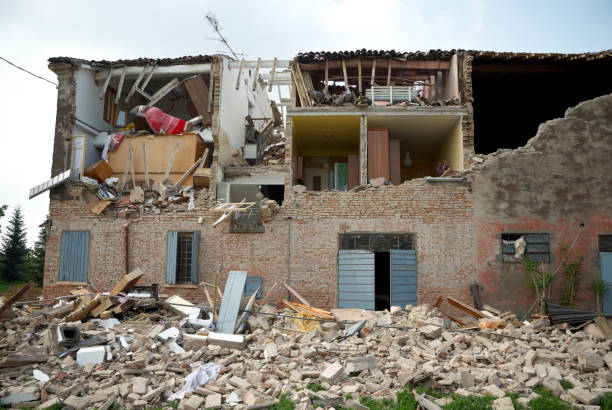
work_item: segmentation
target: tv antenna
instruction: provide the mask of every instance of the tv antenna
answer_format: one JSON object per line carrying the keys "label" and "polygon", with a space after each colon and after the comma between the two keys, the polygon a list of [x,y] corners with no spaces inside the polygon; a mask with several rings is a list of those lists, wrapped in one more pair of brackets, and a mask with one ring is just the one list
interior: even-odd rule
{"label": "tv antenna", "polygon": [[211,12],[206,14],[206,18],[209,23],[218,36],[220,38],[218,39],[209,38],[209,39],[219,41],[223,43],[229,50],[236,60],[240,59],[220,32],[221,28],[218,20],[216,16]]}

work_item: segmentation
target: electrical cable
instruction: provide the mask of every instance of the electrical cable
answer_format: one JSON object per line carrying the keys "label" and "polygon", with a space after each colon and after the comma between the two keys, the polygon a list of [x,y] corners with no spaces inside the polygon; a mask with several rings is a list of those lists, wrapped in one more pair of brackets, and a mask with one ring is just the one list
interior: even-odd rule
{"label": "electrical cable", "polygon": [[41,76],[35,74],[13,63],[7,59],[1,56],[0,55],[0,59],[4,61],[14,67],[31,75],[47,82],[54,85],[57,89],[58,86],[59,85]]}

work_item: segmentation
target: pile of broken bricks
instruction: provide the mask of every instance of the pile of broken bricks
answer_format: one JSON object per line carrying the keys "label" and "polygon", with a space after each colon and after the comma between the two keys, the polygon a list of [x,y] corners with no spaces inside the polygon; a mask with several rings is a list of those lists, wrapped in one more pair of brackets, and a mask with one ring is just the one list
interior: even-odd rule
{"label": "pile of broken bricks", "polygon": [[[573,405],[596,405],[603,394],[612,392],[612,354],[609,341],[593,332],[571,329],[566,325],[549,326],[545,318],[530,322],[511,322],[490,331],[456,328],[449,314],[458,320],[467,320],[462,312],[425,305],[374,312],[355,309],[331,309],[335,321],[318,321],[309,332],[296,327],[295,310],[264,305],[248,317],[244,334],[219,335],[197,321],[189,321],[184,311],[162,305],[123,322],[87,318],[70,322],[57,315],[57,307],[45,306],[14,308],[17,317],[3,321],[0,333],[0,405],[17,408],[30,407],[46,408],[58,403],[70,408],[172,408],[169,398],[177,400],[180,409],[235,407],[251,409],[272,407],[284,395],[299,409],[339,407],[362,408],[356,400],[361,397],[396,400],[398,392],[406,386],[421,386],[425,389],[434,388],[461,396],[490,394],[495,397],[497,409],[508,401],[507,392],[517,392],[519,402],[526,403],[537,395],[533,389],[541,386]],[[416,397],[423,408],[446,405],[450,399],[422,395]]]}

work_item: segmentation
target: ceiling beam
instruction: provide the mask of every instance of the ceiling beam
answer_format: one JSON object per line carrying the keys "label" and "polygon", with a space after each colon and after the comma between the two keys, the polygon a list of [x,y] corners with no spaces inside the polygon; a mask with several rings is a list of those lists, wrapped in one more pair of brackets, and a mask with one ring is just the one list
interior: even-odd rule
{"label": "ceiling beam", "polygon": [[[390,64],[392,69],[399,68],[417,70],[450,70],[450,60],[425,60],[401,61],[386,59],[376,59],[376,68],[388,68]],[[300,63],[300,68],[305,71],[323,70],[325,67],[325,62],[319,63]],[[342,60],[336,60],[327,62],[329,69],[342,68]],[[362,69],[371,68],[374,63],[374,59],[361,59]],[[344,60],[347,67],[356,68],[360,59],[350,59]]]}

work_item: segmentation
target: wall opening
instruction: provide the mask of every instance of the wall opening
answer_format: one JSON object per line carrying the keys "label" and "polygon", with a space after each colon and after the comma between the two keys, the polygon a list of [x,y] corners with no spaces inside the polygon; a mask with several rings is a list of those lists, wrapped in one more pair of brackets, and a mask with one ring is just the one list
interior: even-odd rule
{"label": "wall opening", "polygon": [[444,169],[439,165],[444,164],[449,167],[447,174],[452,171],[463,171],[463,138],[460,115],[428,115],[368,115],[368,179],[384,177],[394,185],[398,185],[408,180],[430,176],[434,177],[442,175],[437,169]]}
{"label": "wall opening", "polygon": [[486,57],[481,58],[475,57],[473,61],[472,76],[474,119],[474,147],[477,154],[488,154],[502,148],[515,149],[525,145],[529,139],[536,135],[539,125],[548,120],[563,117],[566,110],[583,101],[612,92],[612,78],[609,74],[612,69],[612,61],[576,59],[569,61],[544,61],[538,62],[526,61],[513,63],[507,59],[492,61]]}
{"label": "wall opening", "polygon": [[264,197],[276,201],[280,205],[282,205],[284,198],[284,185],[261,185],[261,192]]}
{"label": "wall opening", "polygon": [[303,184],[309,191],[336,190],[345,191],[358,184],[359,177],[360,115],[328,115],[326,116],[301,116],[293,117],[293,143],[295,155],[294,162],[297,166],[294,170],[294,183]]}
{"label": "wall opening", "polygon": [[388,309],[390,308],[390,293],[391,289],[390,276],[390,252],[375,252],[375,310],[378,311]]}

